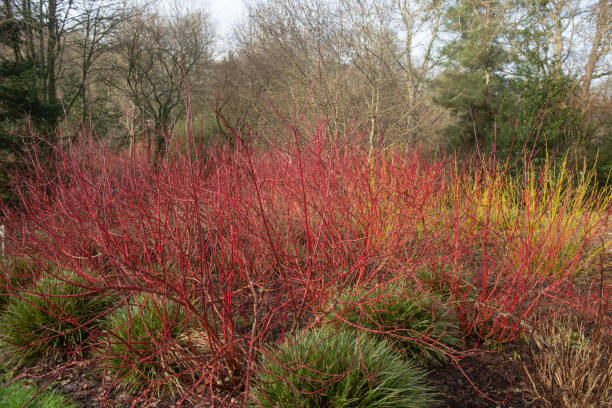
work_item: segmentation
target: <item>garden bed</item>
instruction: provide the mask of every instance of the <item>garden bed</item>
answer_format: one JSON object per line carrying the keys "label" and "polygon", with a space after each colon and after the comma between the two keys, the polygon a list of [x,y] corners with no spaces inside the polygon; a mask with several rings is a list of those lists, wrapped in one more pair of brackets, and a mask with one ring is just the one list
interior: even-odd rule
{"label": "garden bed", "polygon": [[[4,371],[14,378],[35,378],[41,387],[50,382],[83,406],[296,406],[361,406],[350,395],[379,407],[432,405],[437,397],[443,406],[530,406],[526,402],[556,406],[595,406],[606,399],[611,376],[608,259],[608,220],[611,196],[609,189],[593,190],[590,175],[577,180],[568,170],[549,167],[522,169],[522,176],[512,176],[494,161],[461,170],[451,161],[398,150],[365,151],[359,145],[335,144],[317,134],[299,146],[282,149],[211,147],[199,157],[174,156],[156,164],[140,157],[123,157],[88,145],[57,153],[52,171],[39,163],[15,185],[22,205],[4,212],[7,256],[2,264],[2,302],[0,349]],[[571,361],[560,378],[584,378],[569,391],[549,393],[559,384],[547,384],[549,361]],[[592,362],[595,375],[578,376]]]}

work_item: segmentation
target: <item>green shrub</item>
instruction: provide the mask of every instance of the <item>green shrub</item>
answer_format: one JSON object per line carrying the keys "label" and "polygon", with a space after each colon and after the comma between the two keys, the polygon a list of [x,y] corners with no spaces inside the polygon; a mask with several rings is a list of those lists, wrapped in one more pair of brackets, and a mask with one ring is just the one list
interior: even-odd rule
{"label": "green shrub", "polygon": [[66,398],[58,393],[53,391],[44,391],[37,395],[36,388],[28,386],[22,382],[16,382],[4,387],[0,387],[0,407],[5,408],[21,408],[31,401],[26,407],[33,408],[72,408],[77,405]]}
{"label": "green shrub", "polygon": [[115,376],[118,385],[131,391],[141,391],[145,389],[155,390],[158,394],[166,392],[172,394],[181,387],[180,374],[189,369],[190,359],[184,358],[190,349],[180,340],[186,335],[185,311],[176,303],[159,296],[141,294],[128,299],[127,303],[108,316],[105,325],[108,335],[108,341],[99,352],[107,374]]}
{"label": "green shrub", "polygon": [[327,322],[336,326],[343,325],[350,326],[355,325],[365,329],[381,340],[388,341],[393,347],[402,349],[411,357],[426,365],[442,365],[446,360],[445,352],[459,344],[457,328],[447,311],[443,309],[439,301],[419,293],[411,293],[409,288],[405,288],[397,283],[373,290],[360,289],[344,295],[336,308],[327,318]]}
{"label": "green shrub", "polygon": [[435,396],[432,392],[432,387],[425,382],[425,372],[412,361],[405,361],[384,342],[380,342],[364,333],[360,333],[358,337],[352,332],[345,330],[335,331],[329,327],[322,327],[288,339],[263,358],[260,371],[251,390],[252,406],[297,408],[340,407],[430,407],[436,405]]}
{"label": "green shrub", "polygon": [[109,307],[110,298],[95,294],[90,290],[81,286],[80,280],[71,274],[66,274],[65,281],[52,277],[41,278],[32,290],[11,297],[0,318],[0,351],[3,357],[3,362],[7,368],[14,368],[34,363],[41,360],[56,360],[62,352],[70,352],[79,348],[88,338],[92,329],[99,323],[97,317]]}

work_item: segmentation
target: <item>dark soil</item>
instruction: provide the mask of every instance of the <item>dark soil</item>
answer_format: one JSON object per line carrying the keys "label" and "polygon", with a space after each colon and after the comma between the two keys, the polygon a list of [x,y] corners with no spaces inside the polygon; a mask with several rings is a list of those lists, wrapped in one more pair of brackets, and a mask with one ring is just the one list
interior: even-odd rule
{"label": "dark soil", "polygon": [[[503,351],[480,352],[462,359],[459,368],[451,365],[430,371],[429,379],[439,392],[443,407],[469,408],[502,407],[515,408],[528,407],[518,390],[522,386],[520,362],[515,358],[516,344],[506,344]],[[133,404],[135,396],[120,391],[108,392],[108,384],[103,384],[100,373],[93,370],[90,364],[84,362],[75,364],[54,375],[49,375],[49,367],[35,367],[24,371],[17,377],[33,379],[40,386],[44,386],[55,377],[52,388],[58,389],[77,403],[79,408],[116,407],[146,407],[157,408],[174,407],[178,405],[178,401],[168,398],[146,398],[140,402]],[[206,398],[207,391],[202,389],[194,394],[203,396],[198,402],[185,401],[179,406],[187,408],[226,407],[238,407],[243,395],[217,389],[215,393],[226,401],[214,402]],[[470,381],[481,391],[477,391]]]}
{"label": "dark soil", "polygon": [[[38,366],[26,369],[14,379],[24,378],[32,381],[42,388],[56,389],[76,403],[79,408],[86,408],[113,407],[117,408],[130,407],[139,408],[143,407],[156,408],[176,407],[180,403],[173,397],[142,397],[119,390],[108,392],[109,386],[112,379],[106,378],[107,384],[103,382],[99,370],[94,370],[91,364],[84,362],[80,362],[69,366],[63,367],[60,372],[50,373],[49,367]],[[203,397],[199,402],[185,401],[179,405],[185,408],[234,407],[240,406],[237,402],[241,396],[237,393],[231,393],[223,390],[215,389],[216,396],[228,402],[219,403]],[[196,391],[194,396],[207,394],[207,390],[202,388]],[[48,385],[51,380],[53,385]]]}
{"label": "dark soil", "polygon": [[516,345],[506,344],[503,352],[484,352],[463,358],[457,367],[451,365],[432,371],[429,376],[430,381],[439,391],[444,407],[461,408],[476,407],[474,408],[499,407],[517,408],[530,406],[523,399],[520,390],[523,384],[521,378],[522,374],[520,362],[514,352],[517,351]]}

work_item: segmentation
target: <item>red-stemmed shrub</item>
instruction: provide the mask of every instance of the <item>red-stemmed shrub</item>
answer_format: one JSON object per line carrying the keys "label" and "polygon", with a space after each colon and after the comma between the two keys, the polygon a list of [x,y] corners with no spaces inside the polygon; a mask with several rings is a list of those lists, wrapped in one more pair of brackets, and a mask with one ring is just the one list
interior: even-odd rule
{"label": "red-stemmed shrub", "polygon": [[[412,285],[411,296],[428,295],[434,290],[450,307],[464,332],[500,342],[516,338],[535,309],[548,297],[564,297],[568,279],[605,221],[599,211],[566,261],[554,265],[555,273],[533,267],[535,258],[524,248],[535,228],[528,228],[542,213],[520,210],[544,201],[539,196],[509,209],[517,212],[509,223],[504,202],[481,198],[496,190],[496,177],[508,177],[484,166],[476,182],[468,173],[453,168],[442,158],[431,159],[417,150],[365,149],[359,135],[345,135],[346,142],[331,141],[324,123],[317,123],[304,135],[296,135],[294,144],[259,149],[237,133],[235,144],[203,146],[196,154],[173,153],[166,159],[151,160],[143,155],[119,155],[87,143],[54,150],[54,166],[43,166],[33,153],[31,169],[16,183],[17,209],[5,210],[8,255],[48,262],[77,276],[83,290],[108,291],[124,296],[153,296],[184,311],[186,332],[195,327],[199,336],[183,336],[181,346],[173,349],[173,359],[194,359],[190,342],[207,343],[207,357],[184,373],[173,369],[159,375],[187,375],[191,378],[181,397],[206,394],[208,398],[230,398],[218,389],[243,390],[247,401],[258,352],[266,343],[281,341],[288,333],[316,326],[330,314],[343,294],[354,287],[383,286],[402,280]],[[540,245],[539,257],[553,257],[573,235],[563,233],[557,245]],[[163,338],[151,339],[160,344],[174,344],[169,330],[161,330]],[[95,358],[102,367],[113,357],[107,353]],[[139,368],[128,360],[120,365],[130,373]],[[562,228],[563,217],[553,218],[556,229]],[[444,346],[444,354],[453,356],[453,350]],[[153,381],[144,387],[151,391],[157,384]],[[129,350],[131,337],[124,337]],[[556,194],[553,188],[541,194]]]}

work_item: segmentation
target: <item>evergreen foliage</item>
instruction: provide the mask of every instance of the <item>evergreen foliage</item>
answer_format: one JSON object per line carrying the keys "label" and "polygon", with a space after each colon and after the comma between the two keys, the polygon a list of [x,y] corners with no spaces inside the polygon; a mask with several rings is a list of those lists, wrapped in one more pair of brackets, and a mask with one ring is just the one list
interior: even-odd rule
{"label": "evergreen foliage", "polygon": [[356,335],[352,332],[343,330],[339,331],[324,327],[287,339],[262,360],[262,369],[252,394],[257,402],[257,406],[286,408],[351,407],[397,407],[416,408],[436,406],[435,396],[432,392],[432,388],[425,380],[425,372],[410,360],[406,361],[386,343],[377,340],[363,333]]}

